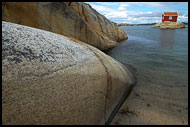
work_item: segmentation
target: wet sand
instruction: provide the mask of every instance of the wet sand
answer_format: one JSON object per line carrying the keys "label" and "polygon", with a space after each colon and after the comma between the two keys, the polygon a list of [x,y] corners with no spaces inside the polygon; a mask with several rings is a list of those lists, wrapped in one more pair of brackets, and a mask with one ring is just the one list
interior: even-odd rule
{"label": "wet sand", "polygon": [[[162,77],[161,75],[160,80],[156,81],[157,72],[160,76],[161,74],[159,72],[152,71],[148,71],[143,73],[144,76],[140,76],[141,74],[137,77],[139,78],[137,84],[116,115],[111,123],[111,125],[162,125],[187,125],[188,123],[188,88],[187,83],[181,84],[177,86],[171,86],[175,83],[179,81],[177,80],[169,80],[169,77],[166,85],[165,80],[167,80],[167,76],[172,76],[170,75],[162,74]],[[148,76],[152,76],[151,77],[148,82],[144,82]],[[163,80],[164,81],[160,81],[162,78]],[[180,74],[177,75],[180,76]]]}

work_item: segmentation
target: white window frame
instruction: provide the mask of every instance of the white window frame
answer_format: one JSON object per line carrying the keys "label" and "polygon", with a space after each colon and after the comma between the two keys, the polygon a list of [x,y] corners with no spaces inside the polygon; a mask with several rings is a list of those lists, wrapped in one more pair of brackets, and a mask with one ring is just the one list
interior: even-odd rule
{"label": "white window frame", "polygon": [[169,20],[172,20],[172,16],[169,16]]}

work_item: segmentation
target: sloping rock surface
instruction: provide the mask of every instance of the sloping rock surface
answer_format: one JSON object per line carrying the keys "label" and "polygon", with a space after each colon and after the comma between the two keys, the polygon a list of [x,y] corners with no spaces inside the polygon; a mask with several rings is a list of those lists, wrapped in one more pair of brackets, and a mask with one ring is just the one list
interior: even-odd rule
{"label": "sloping rock surface", "polygon": [[21,125],[32,124],[88,124],[104,124],[109,118],[113,110],[127,91],[132,87],[133,79],[130,72],[121,64],[109,56],[97,49],[89,45],[74,39],[57,34],[38,29],[2,21],[2,26],[2,124],[6,125],[9,124],[17,124]]}
{"label": "sloping rock surface", "polygon": [[69,2],[3,2],[2,7],[2,17],[3,21],[6,21],[19,24],[41,29],[53,32],[64,35],[68,37],[71,37],[91,45],[101,50],[106,50],[115,46],[118,44],[117,42],[128,38],[125,32],[119,27],[118,27],[116,23],[111,22],[105,17],[100,14],[92,8],[87,4],[80,2],[72,2],[70,5]]}

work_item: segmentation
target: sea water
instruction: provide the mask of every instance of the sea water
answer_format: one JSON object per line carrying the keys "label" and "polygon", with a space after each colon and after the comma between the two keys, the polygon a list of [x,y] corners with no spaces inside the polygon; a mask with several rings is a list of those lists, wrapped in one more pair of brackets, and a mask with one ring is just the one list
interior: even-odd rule
{"label": "sea water", "polygon": [[[186,27],[181,29],[164,29],[154,28],[150,25],[140,25],[136,26],[123,26],[122,28],[128,34],[128,39],[122,42],[117,46],[106,53],[124,64],[134,73],[139,83],[144,82],[157,82],[164,83],[163,85],[183,86],[187,87],[188,83],[188,28],[187,24]],[[135,68],[135,73],[134,71]]]}
{"label": "sea water", "polygon": [[188,124],[188,27],[186,24],[186,28],[178,29],[164,29],[154,28],[150,25],[140,25],[138,26],[124,26],[122,27],[127,34],[128,35],[128,39],[122,42],[117,46],[106,53],[111,56],[120,62],[127,66],[127,67],[134,76],[137,82],[131,93],[123,105],[127,106],[128,110],[135,112],[136,115],[132,116],[124,116],[117,114],[114,121],[120,121],[120,124]]}

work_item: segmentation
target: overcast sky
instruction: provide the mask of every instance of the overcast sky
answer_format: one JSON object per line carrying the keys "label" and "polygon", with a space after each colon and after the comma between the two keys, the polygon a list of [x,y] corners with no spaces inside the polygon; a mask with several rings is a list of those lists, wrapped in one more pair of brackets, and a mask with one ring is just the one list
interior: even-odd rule
{"label": "overcast sky", "polygon": [[178,17],[178,22],[188,22],[188,2],[85,2],[89,4],[93,7],[93,8],[101,14],[108,18],[110,20],[117,23],[127,23],[132,24],[151,23],[160,23],[162,18],[161,17],[162,13],[165,12],[178,12],[179,16]]}

